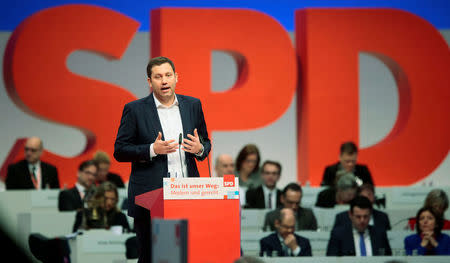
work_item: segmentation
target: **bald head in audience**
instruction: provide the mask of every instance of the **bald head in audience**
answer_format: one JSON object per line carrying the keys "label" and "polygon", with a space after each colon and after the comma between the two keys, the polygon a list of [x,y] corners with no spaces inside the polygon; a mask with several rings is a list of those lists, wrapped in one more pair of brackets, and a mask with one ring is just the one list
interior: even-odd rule
{"label": "bald head in audience", "polygon": [[24,149],[25,153],[25,158],[29,164],[34,164],[39,161],[41,156],[43,152],[43,144],[41,139],[37,137],[31,137],[26,140]]}
{"label": "bald head in audience", "polygon": [[234,174],[234,169],[235,167],[233,158],[230,155],[226,154],[221,154],[216,158],[215,167],[216,177],[223,177],[223,175],[228,174]]}

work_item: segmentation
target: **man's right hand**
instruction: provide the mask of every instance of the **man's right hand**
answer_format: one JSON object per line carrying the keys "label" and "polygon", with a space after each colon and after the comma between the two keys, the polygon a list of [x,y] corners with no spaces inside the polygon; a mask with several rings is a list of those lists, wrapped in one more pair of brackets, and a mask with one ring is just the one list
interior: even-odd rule
{"label": "man's right hand", "polygon": [[284,242],[286,245],[287,246],[292,250],[290,251],[294,251],[298,246],[297,241],[294,235],[293,234],[289,234],[284,240]]}
{"label": "man's right hand", "polygon": [[173,140],[165,141],[161,140],[162,136],[161,132],[159,132],[157,137],[153,144],[153,151],[158,155],[163,154],[167,154],[171,153],[176,152],[176,151],[178,147],[178,143]]}

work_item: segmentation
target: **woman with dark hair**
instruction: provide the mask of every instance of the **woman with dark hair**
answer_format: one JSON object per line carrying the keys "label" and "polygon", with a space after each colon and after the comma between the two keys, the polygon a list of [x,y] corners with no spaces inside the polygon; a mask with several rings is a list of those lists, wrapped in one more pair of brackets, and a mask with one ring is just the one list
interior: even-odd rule
{"label": "woman with dark hair", "polygon": [[247,189],[259,187],[262,183],[262,180],[259,172],[260,156],[259,150],[256,145],[252,144],[247,144],[242,148],[237,157],[236,162],[236,170],[235,175],[239,177],[239,187],[246,187]]}
{"label": "woman with dark hair", "polygon": [[405,249],[407,255],[412,255],[414,250],[419,255],[450,255],[450,236],[447,235],[441,232],[443,224],[442,216],[431,207],[423,207],[418,212],[416,218],[416,225],[417,233],[406,237],[404,241]]}

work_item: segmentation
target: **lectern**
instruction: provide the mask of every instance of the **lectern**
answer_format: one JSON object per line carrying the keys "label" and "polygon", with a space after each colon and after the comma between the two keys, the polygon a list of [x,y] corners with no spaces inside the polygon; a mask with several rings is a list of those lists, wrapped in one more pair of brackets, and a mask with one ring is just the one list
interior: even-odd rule
{"label": "lectern", "polygon": [[135,203],[151,211],[152,218],[176,219],[188,219],[188,263],[230,263],[240,257],[240,209],[238,183],[238,179],[231,175],[226,175],[222,178],[207,178],[203,177],[195,178],[164,178],[163,184],[163,188],[151,191],[135,197]]}

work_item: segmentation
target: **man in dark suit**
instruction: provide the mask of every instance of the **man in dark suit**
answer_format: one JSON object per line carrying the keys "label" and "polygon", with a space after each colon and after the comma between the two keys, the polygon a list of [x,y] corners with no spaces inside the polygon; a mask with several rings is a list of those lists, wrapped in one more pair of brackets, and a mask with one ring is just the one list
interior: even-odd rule
{"label": "man in dark suit", "polygon": [[[283,189],[281,197],[281,203],[283,204],[283,208],[290,208],[293,210],[296,217],[296,226],[295,230],[317,230],[317,221],[312,210],[308,208],[301,207],[302,190],[301,186],[296,183],[290,183]],[[281,209],[277,209],[267,213],[265,217],[265,223],[264,221],[263,231],[275,231],[275,221],[279,216]]]}
{"label": "man in dark suit", "polygon": [[16,189],[49,189],[47,188],[57,189],[61,186],[59,184],[58,173],[56,167],[40,160],[40,158],[43,152],[43,144],[41,139],[37,137],[29,137],[25,143],[25,159],[8,166],[7,176],[5,184],[7,190]]}
{"label": "man in dark suit", "polygon": [[350,172],[354,174],[356,178],[358,185],[362,185],[363,183],[367,183],[374,184],[372,179],[371,174],[367,166],[361,164],[357,164],[358,149],[356,145],[352,142],[346,142],[341,145],[340,150],[339,162],[335,164],[327,166],[325,169],[322,181],[320,186],[334,186],[338,178],[336,178],[338,172],[345,173]]}
{"label": "man in dark suit", "polygon": [[[371,217],[369,221],[369,226],[373,226],[377,228],[381,228],[386,230],[391,230],[390,220],[387,214],[379,210],[373,209],[372,212]],[[358,195],[367,197],[371,201],[372,205],[375,203],[375,199],[374,186],[370,184],[363,184],[358,190]],[[333,228],[344,225],[350,225],[351,227],[351,222],[348,211],[344,211],[337,214],[335,220]]]}
{"label": "man in dark suit", "polygon": [[[203,161],[209,153],[211,146],[200,100],[196,98],[175,94],[175,89],[177,81],[177,75],[174,64],[170,59],[163,57],[158,57],[150,60],[147,67],[148,82],[152,92],[149,96],[126,104],[124,108],[115,143],[114,156],[117,161],[124,162],[131,162],[132,169],[128,186],[128,215],[134,218],[134,224],[138,242],[139,262],[151,262],[151,247],[150,238],[151,234],[150,213],[145,209],[134,204],[136,196],[162,187],[164,177],[200,177],[195,160]],[[182,143],[182,149],[179,143],[179,137],[183,138]]]}
{"label": "man in dark suit", "polygon": [[76,183],[74,187],[60,192],[58,198],[58,207],[59,211],[72,211],[79,210],[83,208],[83,201],[86,196],[92,194],[93,186],[98,169],[95,161],[91,160],[87,160],[82,162],[79,166],[78,171],[78,178]]}
{"label": "man in dark suit", "polygon": [[275,222],[276,227],[277,231],[269,236],[265,237],[260,240],[260,256],[277,256],[281,257],[298,256],[312,256],[311,248],[309,240],[294,233],[295,227],[295,218],[294,211],[289,208],[283,208],[280,212],[278,217]]}
{"label": "man in dark suit", "polygon": [[263,181],[263,185],[253,189],[249,189],[246,193],[246,208],[257,208],[262,209],[266,208],[270,209],[279,208],[282,206],[280,198],[281,196],[281,191],[276,188],[276,184],[281,176],[281,164],[277,162],[268,160],[263,163],[261,170],[261,176]]}
{"label": "man in dark suit", "polygon": [[352,224],[338,226],[331,231],[330,239],[328,243],[326,256],[365,256],[388,255],[392,255],[392,253],[385,229],[369,226],[369,222],[372,210],[372,204],[369,199],[363,196],[357,196],[352,200],[349,215]]}
{"label": "man in dark suit", "polygon": [[346,173],[339,177],[339,179],[334,187],[328,187],[320,192],[318,194],[315,206],[325,208],[332,208],[337,205],[348,204],[356,196],[358,188],[355,178],[354,174],[350,173]]}

